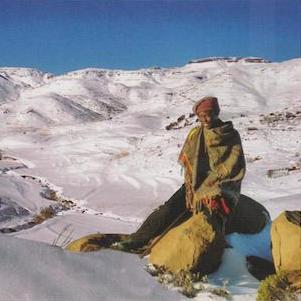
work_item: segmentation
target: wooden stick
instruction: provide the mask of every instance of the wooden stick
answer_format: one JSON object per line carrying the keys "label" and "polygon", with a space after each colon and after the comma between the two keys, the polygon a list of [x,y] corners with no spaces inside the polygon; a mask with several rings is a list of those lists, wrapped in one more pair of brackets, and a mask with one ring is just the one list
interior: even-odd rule
{"label": "wooden stick", "polygon": [[139,257],[142,258],[146,256],[150,253],[152,249],[167,233],[182,217],[186,214],[188,210],[187,209],[179,215],[163,232],[162,234],[157,237],[157,238],[153,240],[149,247],[147,247],[145,251],[141,254],[140,253]]}

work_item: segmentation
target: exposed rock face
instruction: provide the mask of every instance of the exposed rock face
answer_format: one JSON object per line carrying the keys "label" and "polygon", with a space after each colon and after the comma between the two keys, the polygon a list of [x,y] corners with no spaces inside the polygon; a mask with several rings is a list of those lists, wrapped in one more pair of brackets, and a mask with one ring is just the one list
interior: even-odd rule
{"label": "exposed rock face", "polygon": [[203,58],[189,61],[190,64],[195,63],[213,62],[216,61],[234,62],[245,61],[243,62],[254,63],[269,63],[270,61],[263,58],[255,57],[249,57],[245,58],[239,57],[210,57],[206,58]]}

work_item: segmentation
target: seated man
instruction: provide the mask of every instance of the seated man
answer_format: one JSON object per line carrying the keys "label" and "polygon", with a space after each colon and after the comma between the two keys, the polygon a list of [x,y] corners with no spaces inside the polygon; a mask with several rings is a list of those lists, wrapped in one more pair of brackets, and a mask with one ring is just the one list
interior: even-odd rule
{"label": "seated man", "polygon": [[[148,244],[152,239],[161,234],[173,224],[175,220],[179,223],[192,215],[204,210],[217,219],[224,234],[232,232],[255,233],[260,231],[264,226],[269,218],[265,208],[248,197],[240,195],[241,182],[245,174],[245,159],[239,133],[235,130],[231,121],[224,122],[219,119],[220,110],[217,98],[209,96],[201,99],[193,106],[193,111],[198,117],[201,124],[190,131],[179,156],[179,163],[184,167],[185,182],[180,188],[168,201],[153,212],[136,232],[130,235],[130,239],[119,243],[120,248],[127,249],[138,249]],[[254,219],[248,220],[249,213]]]}

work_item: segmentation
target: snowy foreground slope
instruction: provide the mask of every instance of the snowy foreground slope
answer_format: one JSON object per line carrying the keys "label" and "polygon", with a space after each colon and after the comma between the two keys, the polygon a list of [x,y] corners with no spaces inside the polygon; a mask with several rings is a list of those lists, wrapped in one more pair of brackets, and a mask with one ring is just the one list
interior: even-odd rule
{"label": "snowy foreground slope", "polygon": [[[210,94],[219,97],[223,120],[231,119],[241,135],[247,162],[247,174],[242,187],[243,192],[264,204],[269,210],[273,219],[284,209],[300,209],[301,185],[301,58],[279,63],[253,62],[249,59],[210,59],[196,61],[179,68],[165,69],[156,68],[133,71],[93,69],[80,70],[57,76],[31,69],[19,68],[0,68],[0,148],[2,153],[0,163],[0,232],[0,250],[1,261],[0,278],[0,300],[19,300],[21,295],[30,300],[183,300],[184,296],[161,286],[143,270],[145,262],[132,255],[106,251],[93,254],[71,254],[49,245],[63,246],[68,241],[90,233],[132,232],[151,211],[171,196],[183,182],[177,157],[186,135],[196,123],[196,118],[190,114],[193,103],[201,97]],[[234,300],[255,300],[258,282],[246,271],[243,250],[226,250],[222,267],[210,279],[211,285],[219,285],[226,279]],[[44,207],[52,209],[52,217],[39,224],[31,223]],[[196,300],[222,300],[221,297],[200,294]],[[260,240],[249,238],[250,249]]]}
{"label": "snowy foreground slope", "polygon": [[174,292],[167,291],[147,273],[143,272],[143,264],[137,256],[121,253],[104,251],[91,254],[71,254],[55,247],[50,247],[44,244],[7,237],[0,235],[1,270],[0,274],[1,286],[1,301],[12,300],[93,300],[177,300],[185,299]]}

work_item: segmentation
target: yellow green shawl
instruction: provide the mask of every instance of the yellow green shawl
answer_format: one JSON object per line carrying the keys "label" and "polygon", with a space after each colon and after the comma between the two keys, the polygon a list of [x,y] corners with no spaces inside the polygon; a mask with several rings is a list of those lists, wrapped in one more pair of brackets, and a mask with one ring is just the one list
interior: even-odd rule
{"label": "yellow green shawl", "polygon": [[[241,182],[245,173],[245,161],[239,133],[233,128],[233,124],[229,121],[216,128],[208,129],[201,127],[196,127],[191,130],[187,137],[179,157],[179,163],[184,167],[185,173],[186,201],[187,208],[191,205],[195,206],[196,202],[213,199],[217,196],[224,197],[232,208],[235,206],[239,198]],[[204,137],[205,148],[209,161],[208,170],[204,171],[207,175],[197,188],[196,186],[197,170],[199,157],[205,154],[199,154],[200,150],[201,137]]]}

